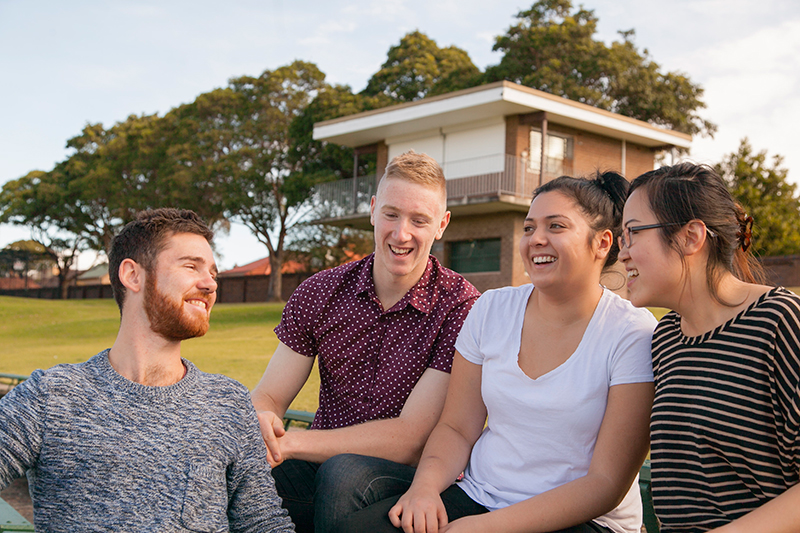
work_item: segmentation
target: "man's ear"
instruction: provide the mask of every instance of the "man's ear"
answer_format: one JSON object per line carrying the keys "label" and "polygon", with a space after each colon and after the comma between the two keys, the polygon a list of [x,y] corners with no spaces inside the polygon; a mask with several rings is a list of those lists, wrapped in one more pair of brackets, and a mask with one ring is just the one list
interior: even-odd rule
{"label": "man's ear", "polygon": [[375,223],[374,213],[376,202],[376,197],[374,194],[371,198],[370,205],[370,222],[374,227]]}
{"label": "man's ear", "polygon": [[691,220],[682,228],[679,242],[682,246],[684,255],[687,256],[698,253],[703,247],[708,238],[708,231],[704,223],[699,220]]}
{"label": "man's ear", "polygon": [[440,222],[440,224],[435,236],[435,240],[438,240],[442,238],[443,234],[449,223],[451,216],[451,211],[446,211],[443,217]]}
{"label": "man's ear", "polygon": [[118,273],[120,281],[126,289],[134,293],[137,293],[143,289],[145,280],[145,272],[141,265],[140,265],[130,258],[126,258],[121,262]]}

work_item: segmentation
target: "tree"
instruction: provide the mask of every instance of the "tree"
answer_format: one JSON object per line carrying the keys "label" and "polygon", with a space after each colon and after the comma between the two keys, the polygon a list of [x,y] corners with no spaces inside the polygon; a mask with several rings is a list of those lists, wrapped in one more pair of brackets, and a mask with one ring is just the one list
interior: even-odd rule
{"label": "tree", "polygon": [[124,224],[134,219],[137,212],[146,209],[169,206],[194,210],[212,226],[224,220],[223,208],[208,187],[198,186],[176,163],[171,154],[175,139],[176,124],[173,120],[152,115],[131,115],[127,120],[117,123],[106,131],[101,124],[87,125],[81,134],[69,140],[66,145],[75,151],[51,172],[70,195],[83,216],[83,224],[75,230],[84,237],[91,248],[100,251],[108,251],[114,236]]}
{"label": "tree", "polygon": [[68,288],[68,275],[80,252],[86,249],[86,242],[79,229],[84,219],[74,200],[55,178],[55,174],[38,171],[32,171],[23,177],[6,183],[0,191],[0,222],[26,226],[30,229],[34,240],[42,245],[44,252],[57,266],[59,282],[59,296],[66,299]]}
{"label": "tree", "polygon": [[10,243],[0,251],[0,276],[5,277],[19,277],[25,279],[25,287],[28,288],[28,280],[30,271],[37,270],[49,267],[53,264],[43,245],[33,240],[23,240]]}
{"label": "tree", "polygon": [[755,152],[746,138],[740,142],[738,150],[728,155],[715,168],[726,181],[732,194],[736,199],[754,219],[753,234],[754,253],[765,256],[795,254],[800,253],[800,199],[796,194],[796,186],[787,180],[788,172],[782,165],[783,158],[778,154],[769,159],[766,151]]}
{"label": "tree", "polygon": [[169,153],[175,158],[176,171],[205,190],[213,192],[213,201],[219,202],[227,216],[244,224],[268,250],[272,272],[268,300],[281,299],[282,282],[281,267],[284,261],[284,246],[288,232],[301,220],[310,208],[308,200],[318,176],[302,171],[303,161],[293,152],[289,130],[292,123],[326,85],[323,74],[314,64],[297,61],[290,65],[266,71],[258,77],[245,76],[230,80],[228,87],[200,95],[193,103],[180,107],[169,114],[176,125],[175,142]]}
{"label": "tree", "polygon": [[365,95],[373,96],[383,94],[395,102],[407,102],[478,85],[483,82],[481,73],[464,50],[454,46],[439,48],[435,41],[417,30],[404,36],[398,45],[390,48],[386,61],[378,72],[373,75],[364,91]]}
{"label": "tree", "polygon": [[608,45],[594,38],[598,20],[593,11],[581,7],[574,11],[570,0],[539,0],[528,10],[517,13],[518,23],[510,27],[504,35],[497,37],[493,50],[504,54],[499,64],[488,68],[485,77],[487,81],[508,80],[627,116],[690,134],[713,135],[717,127],[697,114],[704,107],[703,89],[689,80],[685,75],[675,72],[662,72],[660,66],[651,59],[647,50],[639,51],[633,42],[634,30],[620,32],[622,40]]}
{"label": "tree", "polygon": [[[302,172],[310,176],[317,182],[348,178],[353,176],[354,152],[352,148],[332,143],[313,140],[313,128],[315,123],[383,107],[393,102],[383,94],[372,96],[353,93],[349,86],[325,86],[320,88],[316,97],[292,121],[289,127],[290,150],[289,159],[292,165],[299,166]],[[375,169],[364,158],[360,158],[358,172],[360,176],[374,173]]]}
{"label": "tree", "polygon": [[287,251],[295,252],[298,258],[302,257],[307,263],[306,267],[308,271],[318,271],[338,266],[348,261],[361,258],[372,252],[374,248],[374,241],[372,232],[350,228],[315,224],[307,224],[287,244]]}

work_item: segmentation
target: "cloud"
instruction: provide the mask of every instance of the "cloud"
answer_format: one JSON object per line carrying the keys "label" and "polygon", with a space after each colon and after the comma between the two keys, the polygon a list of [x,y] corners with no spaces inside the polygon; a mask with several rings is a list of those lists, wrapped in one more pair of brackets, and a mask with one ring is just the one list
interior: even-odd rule
{"label": "cloud", "polygon": [[329,44],[334,41],[336,34],[342,34],[346,36],[355,32],[359,26],[356,22],[351,20],[341,21],[333,20],[321,24],[313,31],[309,32],[309,37],[297,39],[297,44],[304,46],[316,46]]}

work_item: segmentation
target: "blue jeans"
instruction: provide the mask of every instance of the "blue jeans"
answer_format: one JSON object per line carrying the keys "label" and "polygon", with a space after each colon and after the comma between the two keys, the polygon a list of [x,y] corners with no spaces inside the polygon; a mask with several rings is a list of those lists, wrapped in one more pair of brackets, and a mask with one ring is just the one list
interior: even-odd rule
{"label": "blue jeans", "polygon": [[[402,533],[402,529],[393,526],[388,517],[389,510],[396,504],[400,497],[399,495],[387,499],[349,516],[339,522],[334,529],[332,533],[359,533],[363,532],[376,533]],[[460,518],[489,512],[485,507],[472,500],[457,484],[453,484],[440,494],[448,517],[448,522],[452,522]],[[594,522],[587,522],[551,533],[613,533],[612,531]]]}
{"label": "blue jeans", "polygon": [[341,454],[333,457],[321,464],[295,460],[287,460],[272,471],[277,491],[296,526],[297,533],[327,533],[333,530],[333,526],[347,516],[384,499],[401,495],[410,487],[416,468],[379,458],[352,454]]}

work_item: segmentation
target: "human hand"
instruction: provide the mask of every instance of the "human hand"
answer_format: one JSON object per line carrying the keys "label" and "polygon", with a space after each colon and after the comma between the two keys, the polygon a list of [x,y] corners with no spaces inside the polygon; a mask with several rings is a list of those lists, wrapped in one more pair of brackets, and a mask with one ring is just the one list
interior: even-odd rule
{"label": "human hand", "polygon": [[281,446],[278,440],[286,434],[283,424],[282,418],[278,417],[276,413],[269,411],[258,411],[257,414],[261,432],[267,448],[267,455],[269,464],[273,468],[282,463],[285,458],[281,453]]}
{"label": "human hand", "polygon": [[416,489],[412,486],[390,510],[388,516],[393,525],[398,528],[402,528],[405,533],[436,533],[442,531],[441,527],[447,526],[448,521],[447,514],[440,496],[436,491],[427,491],[423,489]]}

